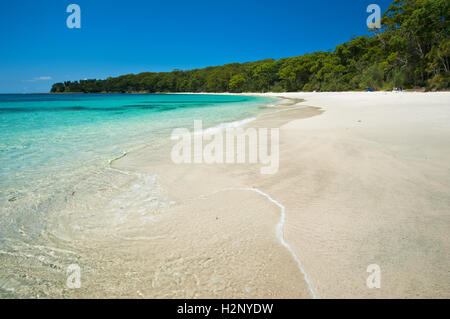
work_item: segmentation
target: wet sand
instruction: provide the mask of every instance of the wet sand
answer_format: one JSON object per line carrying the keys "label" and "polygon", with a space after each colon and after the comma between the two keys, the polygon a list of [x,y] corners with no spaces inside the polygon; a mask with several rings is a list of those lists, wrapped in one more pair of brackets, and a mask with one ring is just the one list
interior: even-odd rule
{"label": "wet sand", "polygon": [[[253,232],[251,220],[266,219],[265,237],[275,245],[270,250],[278,260],[284,256],[283,265],[270,275],[275,277],[280,287],[274,292],[264,280],[254,282],[254,288],[263,287],[257,295],[246,295],[244,291],[225,290],[220,296],[233,297],[311,297],[315,294],[320,298],[448,298],[450,294],[449,252],[450,248],[450,147],[450,116],[449,93],[380,93],[368,93],[264,94],[268,96],[283,96],[289,98],[275,108],[273,113],[262,116],[247,126],[254,127],[280,127],[280,169],[276,175],[260,175],[259,165],[178,165],[175,169],[172,164],[152,165],[147,168],[148,172],[157,172],[170,197],[177,202],[176,209],[187,214],[203,210],[206,216],[223,212],[223,195],[208,198],[208,209],[202,210],[205,199],[193,201],[186,205],[185,200],[229,188],[253,188],[265,193],[285,207],[286,222],[283,228],[285,240],[293,249],[294,257],[276,238],[276,222],[280,211],[264,198],[245,191],[235,191],[226,195],[237,205],[226,213],[236,217],[235,224],[217,234],[220,242],[227,242],[227,234],[235,228]],[[369,289],[366,284],[368,275],[367,267],[372,264],[380,265],[381,272],[381,289]],[[266,210],[259,207],[253,218],[247,219],[248,208],[251,203],[267,206]],[[255,260],[257,243],[248,241],[248,260]],[[294,256],[299,258],[307,278],[295,266]],[[290,290],[291,283],[296,282],[300,285],[307,279],[311,284]],[[197,222],[207,229],[213,226],[199,218]],[[217,260],[215,267],[227,269],[227,265]],[[229,282],[241,281],[230,272]],[[272,219],[267,218],[267,210],[271,211]],[[289,274],[284,283],[281,278]]]}
{"label": "wet sand", "polygon": [[[158,182],[165,190],[173,204],[156,223],[127,235],[128,238],[136,238],[132,247],[126,246],[127,252],[132,254],[136,249],[146,252],[149,259],[144,262],[147,271],[156,272],[156,276],[138,289],[145,297],[190,298],[310,298],[316,296],[299,258],[284,239],[284,207],[269,195],[259,189],[260,180],[260,164],[221,164],[217,165],[197,164],[174,164],[170,159],[170,144],[158,160],[147,161],[150,155],[144,150],[130,154],[114,163],[112,167],[128,172],[138,171],[156,175]],[[276,107],[247,125],[254,128],[261,127],[279,127],[293,117],[302,118],[319,115],[321,111],[317,108],[295,106],[297,100],[286,99]],[[139,240],[147,237],[155,239],[150,241]],[[130,219],[131,225],[136,222]]]}

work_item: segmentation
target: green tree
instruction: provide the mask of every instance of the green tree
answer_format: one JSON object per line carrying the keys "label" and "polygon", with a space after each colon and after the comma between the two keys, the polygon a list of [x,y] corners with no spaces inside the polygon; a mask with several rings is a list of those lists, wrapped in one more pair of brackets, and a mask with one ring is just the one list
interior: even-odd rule
{"label": "green tree", "polygon": [[232,92],[242,92],[246,90],[246,85],[247,81],[243,74],[237,74],[232,77],[229,82],[229,90]]}

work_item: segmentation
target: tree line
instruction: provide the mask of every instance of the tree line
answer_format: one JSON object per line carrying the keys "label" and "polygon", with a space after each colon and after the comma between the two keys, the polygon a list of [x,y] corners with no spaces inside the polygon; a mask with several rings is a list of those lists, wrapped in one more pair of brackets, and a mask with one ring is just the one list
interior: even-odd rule
{"label": "tree line", "polygon": [[450,39],[449,24],[450,0],[395,0],[383,15],[380,29],[371,29],[371,36],[361,36],[339,45],[333,50],[316,52],[299,56],[276,60],[272,59],[243,63],[234,63],[184,71],[176,70],[169,72],[146,72],[107,78],[103,80],[95,79],[75,81],[69,81],[54,84],[51,89],[52,93],[73,92],[95,93],[104,92],[209,92],[334,91],[359,90],[370,88],[377,90],[390,89],[394,87],[407,88],[425,88],[429,90],[448,90],[450,76],[449,67]]}

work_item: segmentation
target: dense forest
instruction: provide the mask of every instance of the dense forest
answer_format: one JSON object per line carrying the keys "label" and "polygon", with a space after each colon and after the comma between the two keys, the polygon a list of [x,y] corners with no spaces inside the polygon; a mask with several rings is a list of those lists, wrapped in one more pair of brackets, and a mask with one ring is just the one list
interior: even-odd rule
{"label": "dense forest", "polygon": [[100,92],[246,92],[289,91],[333,91],[358,90],[369,88],[380,90],[396,87],[405,88],[425,88],[429,90],[443,90],[448,89],[450,74],[449,70],[450,40],[449,24],[450,0],[395,0],[383,15],[380,28],[371,30],[372,36],[357,37],[335,47],[334,51],[318,52],[278,60],[270,59],[245,63],[233,63],[224,65],[184,71],[176,70],[170,72],[130,74],[103,80],[85,80],[53,84],[52,93],[73,92],[95,93]]}

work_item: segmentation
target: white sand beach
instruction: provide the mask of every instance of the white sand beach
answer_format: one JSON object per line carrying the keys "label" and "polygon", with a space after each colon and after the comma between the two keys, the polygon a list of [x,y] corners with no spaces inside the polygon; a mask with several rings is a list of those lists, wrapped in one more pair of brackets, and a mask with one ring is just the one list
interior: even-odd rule
{"label": "white sand beach", "polygon": [[[329,93],[283,94],[282,96],[306,99],[302,105],[318,106],[325,112],[319,116],[291,121],[281,127],[285,137],[278,179],[265,183],[263,189],[286,206],[287,222],[285,229],[287,239],[300,257],[319,297],[326,298],[350,297],[381,298],[450,297],[450,291],[450,124],[450,93],[378,93]],[[381,269],[381,289],[366,288],[366,266],[377,263]]]}
{"label": "white sand beach", "polygon": [[[158,165],[145,163],[145,155],[126,158],[117,164],[124,168],[142,169],[160,175],[159,181],[176,204],[170,222],[182,228],[190,223],[188,241],[169,244],[170,249],[185,247],[203,247],[185,252],[185,258],[195,259],[197,255],[212,256],[211,265],[218,277],[203,276],[199,286],[191,286],[192,297],[236,297],[349,298],[442,298],[450,296],[449,256],[450,246],[450,93],[357,93],[276,93],[263,95],[289,98],[269,113],[248,124],[252,127],[280,127],[280,166],[277,175],[261,175],[256,165],[176,165],[168,161]],[[244,190],[246,188],[258,189],[285,207],[286,222],[283,226],[284,238],[293,251],[289,252],[277,237],[276,228],[281,216],[280,208],[263,196]],[[381,289],[368,289],[366,267],[375,263],[381,268]],[[212,230],[213,244],[203,246],[208,239],[196,238]],[[199,273],[200,267],[194,261],[187,267],[190,273]],[[296,265],[295,256],[301,261],[305,276]],[[211,277],[223,283],[220,293]],[[168,266],[164,271],[172,273]],[[187,282],[180,279],[181,286]],[[220,222],[225,217],[226,225]],[[202,293],[196,293],[202,287]]]}
{"label": "white sand beach", "polygon": [[[145,149],[127,154],[111,164],[114,170],[155,177],[162,192],[154,195],[166,197],[172,205],[156,210],[162,212],[151,216],[141,209],[147,207],[123,197],[120,203],[134,213],[122,216],[104,212],[102,220],[95,220],[105,230],[78,239],[74,244],[84,255],[77,263],[90,266],[83,274],[83,288],[76,290],[63,290],[64,297],[189,298],[450,298],[450,292],[450,93],[423,93],[353,92],[348,93],[276,93],[263,95],[286,98],[245,126],[250,127],[280,128],[280,161],[278,173],[271,175],[261,175],[259,164],[175,164],[170,159],[170,144],[156,156]],[[370,289],[366,286],[367,266],[376,263],[381,269],[381,287]],[[76,222],[87,223],[89,215]],[[130,190],[133,194],[140,189],[136,186]]]}

